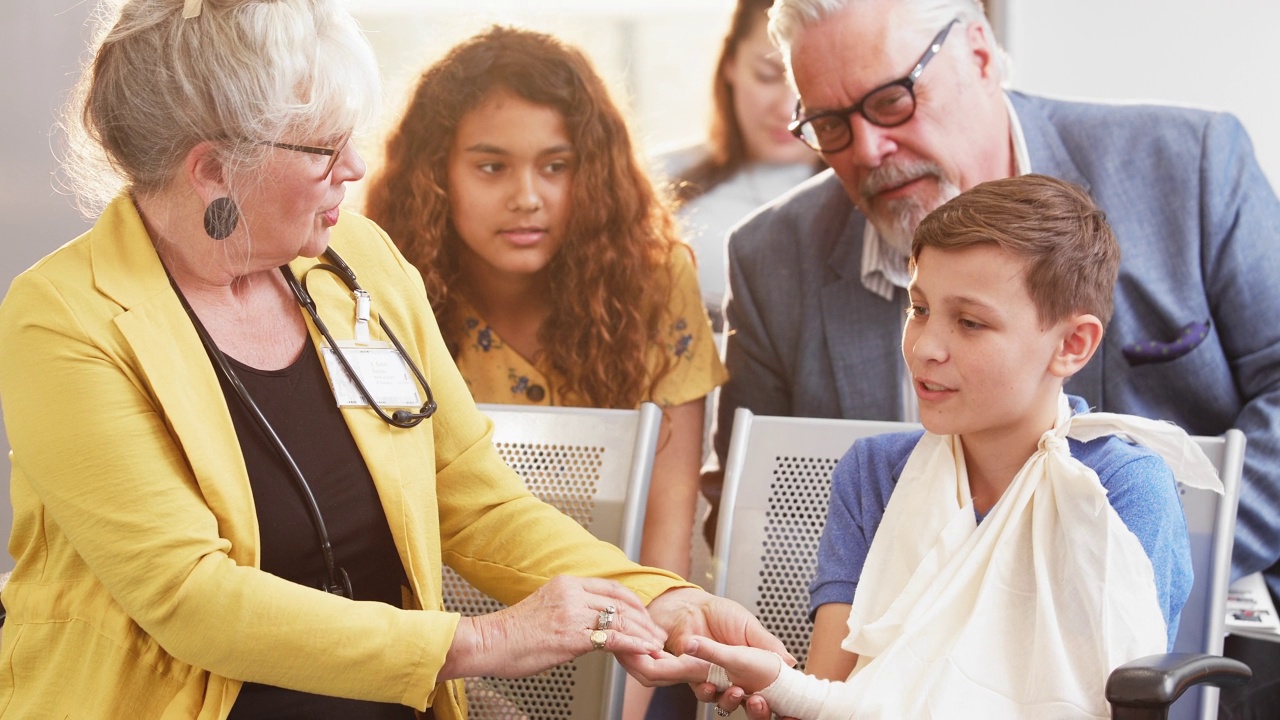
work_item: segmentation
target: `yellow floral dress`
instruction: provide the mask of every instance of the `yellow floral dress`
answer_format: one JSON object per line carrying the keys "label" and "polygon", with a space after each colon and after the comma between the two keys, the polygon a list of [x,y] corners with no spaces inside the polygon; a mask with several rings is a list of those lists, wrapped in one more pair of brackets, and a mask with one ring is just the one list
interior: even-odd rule
{"label": "yellow floral dress", "polygon": [[[727,380],[728,374],[720,360],[698,286],[694,268],[688,253],[681,246],[672,256],[674,279],[671,303],[663,320],[666,331],[663,343],[649,348],[650,367],[654,367],[664,354],[672,359],[671,369],[656,385],[650,400],[665,408],[702,398]],[[506,344],[472,306],[463,301],[464,333],[456,362],[476,401],[488,403],[557,406],[587,406],[581,398],[561,391],[562,381],[548,368],[534,364]]]}

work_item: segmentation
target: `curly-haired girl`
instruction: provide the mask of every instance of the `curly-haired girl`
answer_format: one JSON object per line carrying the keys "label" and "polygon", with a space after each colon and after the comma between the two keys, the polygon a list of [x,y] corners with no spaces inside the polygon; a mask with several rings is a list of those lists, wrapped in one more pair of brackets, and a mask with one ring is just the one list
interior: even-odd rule
{"label": "curly-haired girl", "polygon": [[405,113],[387,141],[385,164],[368,191],[367,210],[421,272],[444,336],[477,402],[631,408],[651,399],[665,409],[644,531],[641,561],[687,575],[702,442],[705,395],[726,379],[700,299],[691,255],[678,237],[670,214],[636,160],[624,119],[584,54],[547,34],[496,26],[459,44],[421,75]]}

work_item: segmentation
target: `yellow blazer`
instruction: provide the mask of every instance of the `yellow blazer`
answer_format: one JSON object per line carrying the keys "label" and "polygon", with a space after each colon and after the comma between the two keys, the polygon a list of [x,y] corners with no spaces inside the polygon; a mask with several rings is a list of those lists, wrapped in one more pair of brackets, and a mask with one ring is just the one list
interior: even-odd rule
{"label": "yellow blazer", "polygon": [[[260,572],[257,516],[243,459],[216,374],[157,257],[133,203],[125,196],[113,201],[92,229],[17,277],[0,307],[0,395],[11,448],[14,525],[8,549],[18,562],[2,599],[9,613],[0,644],[0,717],[226,718],[244,680],[315,692],[428,707],[442,720],[465,715],[461,683],[436,683],[460,616],[441,611],[441,559],[479,587],[504,602],[515,603],[556,574],[595,575],[620,580],[647,600],[684,582],[672,575],[638,566],[529,493],[491,447],[491,422],[477,411],[439,335],[419,275],[374,223],[348,212],[332,230],[332,243],[372,295],[375,320],[382,315],[426,374],[440,407],[435,417],[410,430],[389,427],[366,408],[343,409],[344,417],[372,475],[407,577],[405,609],[333,596]],[[308,285],[335,338],[350,338],[354,299],[337,278],[317,271]],[[299,275],[317,261],[299,258],[292,267]]]}

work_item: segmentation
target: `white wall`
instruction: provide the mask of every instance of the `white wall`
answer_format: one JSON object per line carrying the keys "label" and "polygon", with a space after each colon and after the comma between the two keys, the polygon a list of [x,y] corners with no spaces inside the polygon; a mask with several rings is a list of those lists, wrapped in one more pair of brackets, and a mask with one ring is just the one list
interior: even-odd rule
{"label": "white wall", "polygon": [[[13,277],[43,256],[89,227],[67,196],[56,192],[53,175],[56,168],[50,134],[57,112],[77,74],[78,63],[87,41],[84,25],[92,4],[62,0],[29,2],[7,1],[0,3],[0,96],[5,104],[0,116],[0,292],[6,291]],[[8,499],[9,469],[7,437],[0,437],[0,543],[7,543],[13,515]],[[12,569],[13,563],[7,552],[0,552],[0,570]],[[63,408],[69,422],[75,422],[75,408]]]}
{"label": "white wall", "polygon": [[1013,86],[1018,89],[1057,96],[1122,101],[1136,100],[1197,106],[1229,111],[1241,119],[1251,136],[1260,161],[1273,187],[1280,187],[1280,59],[1275,39],[1280,31],[1280,2],[1267,0],[1006,0],[1001,3],[1006,46],[1013,59]]}

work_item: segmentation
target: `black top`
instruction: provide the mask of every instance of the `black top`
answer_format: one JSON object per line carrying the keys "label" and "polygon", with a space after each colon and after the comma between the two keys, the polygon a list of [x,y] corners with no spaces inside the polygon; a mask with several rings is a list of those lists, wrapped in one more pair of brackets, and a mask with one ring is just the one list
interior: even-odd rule
{"label": "black top", "polygon": [[[338,566],[347,570],[356,600],[378,601],[401,607],[405,575],[372,478],[335,401],[313,344],[309,341],[296,362],[281,371],[262,371],[228,358],[242,384],[294,459],[309,485],[323,517]],[[262,570],[307,587],[320,588],[327,574],[314,522],[298,486],[275,445],[264,434],[229,381],[217,371],[248,471],[259,525]],[[403,705],[350,700],[245,682],[229,716],[233,720],[305,718],[309,720],[413,720],[413,710]]]}

